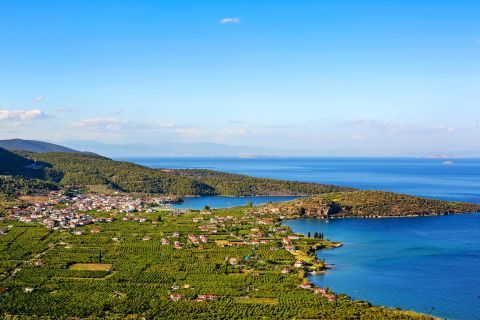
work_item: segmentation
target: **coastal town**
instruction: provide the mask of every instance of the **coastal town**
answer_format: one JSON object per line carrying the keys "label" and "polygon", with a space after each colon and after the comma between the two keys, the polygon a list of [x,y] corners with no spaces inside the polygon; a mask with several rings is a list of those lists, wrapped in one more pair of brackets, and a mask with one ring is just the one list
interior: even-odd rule
{"label": "coastal town", "polygon": [[[170,204],[178,201],[178,197],[135,197],[123,194],[105,195],[91,193],[87,194],[76,192],[72,195],[68,195],[61,192],[51,192],[46,196],[31,197],[25,206],[14,206],[10,211],[10,215],[2,219],[7,219],[25,222],[37,222],[48,228],[56,229],[61,228],[68,229],[88,225],[96,222],[101,223],[112,222],[118,213],[126,213],[126,214],[138,212],[151,213],[163,208],[167,208]],[[146,222],[144,218],[132,214],[126,218],[141,222]],[[91,216],[94,213],[108,213],[108,216],[96,217]]]}

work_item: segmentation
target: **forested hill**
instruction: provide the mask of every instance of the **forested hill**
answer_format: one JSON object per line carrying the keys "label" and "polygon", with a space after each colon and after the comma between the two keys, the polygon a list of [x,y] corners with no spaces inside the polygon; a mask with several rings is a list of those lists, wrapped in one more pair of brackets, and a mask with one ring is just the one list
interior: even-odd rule
{"label": "forested hill", "polygon": [[56,182],[63,186],[104,186],[110,189],[127,192],[155,193],[181,195],[211,195],[215,194],[215,190],[211,187],[188,178],[177,176],[173,174],[159,170],[152,169],[131,163],[127,162],[114,161],[108,158],[92,154],[80,153],[23,153],[26,157],[50,164],[60,175]]}
{"label": "forested hill", "polygon": [[425,198],[389,192],[375,191],[349,191],[324,194],[300,199],[279,204],[274,204],[268,205],[260,209],[269,212],[282,215],[287,218],[300,217],[317,217],[324,218],[347,217],[392,217],[415,216],[443,215],[448,214],[480,212],[480,204],[476,204],[460,202],[452,202]]}
{"label": "forested hill", "polygon": [[32,177],[27,166],[35,163],[36,176],[55,183],[61,186],[103,186],[115,190],[129,192],[158,193],[176,195],[221,195],[236,196],[259,195],[310,195],[330,192],[350,190],[346,188],[319,184],[273,180],[202,170],[183,170],[153,169],[128,162],[115,161],[108,158],[92,154],[82,153],[44,153],[22,152],[16,154],[3,150],[8,160],[0,162],[0,171],[11,163],[10,158],[16,163],[23,163],[14,171],[4,171],[17,176]]}
{"label": "forested hill", "polygon": [[186,169],[184,170],[173,170],[172,173],[181,176],[190,178],[212,186],[219,194],[232,196],[265,195],[310,195],[327,193],[341,191],[350,191],[355,189],[323,184],[299,182],[262,178],[258,178],[244,175],[234,174],[202,169]]}

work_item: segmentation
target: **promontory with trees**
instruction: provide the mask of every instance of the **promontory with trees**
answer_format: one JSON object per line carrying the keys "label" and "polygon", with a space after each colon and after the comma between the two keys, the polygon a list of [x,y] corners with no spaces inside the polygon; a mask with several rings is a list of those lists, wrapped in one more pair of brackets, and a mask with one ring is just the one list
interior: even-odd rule
{"label": "promontory with trees", "polygon": [[419,197],[396,193],[379,191],[366,191],[357,190],[349,191],[328,193],[277,204],[270,204],[263,206],[260,210],[273,212],[277,213],[286,218],[291,218],[314,217],[323,219],[352,217],[365,218],[428,216],[468,213],[480,212],[480,204],[467,203],[463,202],[453,202]]}

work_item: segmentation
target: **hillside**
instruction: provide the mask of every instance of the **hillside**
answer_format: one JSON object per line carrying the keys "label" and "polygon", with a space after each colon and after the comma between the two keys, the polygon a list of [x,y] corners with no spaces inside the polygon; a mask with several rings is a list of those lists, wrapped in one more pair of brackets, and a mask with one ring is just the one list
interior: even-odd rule
{"label": "hillside", "polygon": [[349,192],[339,192],[320,195],[296,200],[280,204],[274,204],[268,205],[259,210],[272,213],[279,213],[287,218],[296,217],[317,217],[324,218],[347,217],[379,217],[424,216],[476,212],[480,212],[480,205],[476,204],[459,202],[451,202],[418,197],[389,192],[375,191],[353,191]]}
{"label": "hillside", "polygon": [[[328,192],[349,190],[346,188],[310,183],[295,182],[256,178],[245,176],[202,170],[171,170],[153,169],[132,163],[112,160],[108,158],[92,154],[82,153],[43,153],[21,152],[17,154],[4,150],[10,157],[15,158],[15,162],[36,163],[39,174],[34,177],[41,177],[63,186],[75,185],[80,186],[105,186],[114,190],[130,192],[157,193],[179,195],[217,195],[237,196],[260,195],[310,195]],[[32,177],[24,165],[12,174],[25,177]]]}
{"label": "hillside", "polygon": [[35,161],[22,156],[4,149],[0,147],[0,175],[9,175],[20,176],[30,178],[46,178],[46,173],[50,165],[45,163]]}
{"label": "hillside", "polygon": [[92,154],[78,153],[23,153],[29,158],[44,162],[50,164],[57,172],[61,173],[61,177],[55,181],[63,186],[74,185],[81,186],[102,185],[118,191],[131,192],[157,193],[181,195],[210,195],[216,193],[211,187],[188,178],[177,176],[173,174],[160,171],[127,162],[115,161],[108,158]]}
{"label": "hillside", "polygon": [[26,168],[34,163],[34,161],[25,158],[14,153],[8,151],[0,147],[0,174],[4,175],[7,174],[15,174],[22,171]]}
{"label": "hillside", "polygon": [[232,196],[265,195],[270,195],[274,196],[283,195],[309,195],[352,190],[354,189],[330,185],[280,180],[253,177],[244,175],[234,174],[208,170],[198,169],[187,169],[185,170],[175,170],[171,172],[184,177],[188,177],[212,186],[219,194]]}
{"label": "hillside", "polygon": [[0,147],[8,150],[12,150],[34,152],[42,153],[45,152],[81,152],[76,150],[59,145],[40,141],[33,140],[13,139],[6,140],[0,140]]}

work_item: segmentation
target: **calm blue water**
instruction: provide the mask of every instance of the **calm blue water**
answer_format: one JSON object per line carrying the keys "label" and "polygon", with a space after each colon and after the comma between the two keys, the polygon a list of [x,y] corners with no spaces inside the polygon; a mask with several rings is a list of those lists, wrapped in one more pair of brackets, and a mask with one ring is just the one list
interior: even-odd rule
{"label": "calm blue water", "polygon": [[315,219],[292,220],[285,223],[296,232],[306,233],[323,232],[326,237],[344,243],[342,248],[318,251],[317,256],[335,266],[324,275],[311,276],[311,281],[319,286],[332,288],[336,293],[345,293],[356,299],[366,300],[375,304],[414,310],[451,319],[480,319],[480,214],[466,215],[412,218],[372,219],[341,219],[333,220],[328,223]]}
{"label": "calm blue water", "polygon": [[441,164],[448,159],[381,158],[262,158],[256,159],[222,158],[125,158],[121,160],[131,161],[154,168],[201,168],[262,177],[281,179],[324,183],[355,187],[362,189],[375,189],[387,191],[391,191],[457,201],[466,201],[480,203],[480,159],[453,159],[454,163],[450,165]]}
{"label": "calm blue water", "polygon": [[270,202],[279,202],[293,200],[299,197],[284,196],[280,197],[259,197],[255,196],[243,197],[235,197],[213,196],[205,196],[207,197],[188,198],[184,198],[184,202],[172,205],[172,207],[182,209],[194,209],[196,210],[203,209],[206,204],[212,208],[222,208],[239,206],[243,206],[252,203],[253,205],[257,205]]}
{"label": "calm blue water", "polygon": [[[452,319],[480,319],[480,214],[435,217],[378,219],[354,219],[334,220],[328,223],[313,219],[290,221],[286,223],[295,231],[305,233],[318,231],[324,233],[326,237],[344,243],[342,248],[319,251],[318,256],[334,266],[326,275],[312,277],[312,281],[321,286],[328,286],[338,293],[345,293],[357,299],[367,300],[375,304],[414,310]],[[453,159],[453,165],[442,164],[446,159],[301,158],[255,159],[185,158],[181,159],[163,158],[131,158],[123,159],[155,168],[202,168],[269,178],[326,183],[348,186],[364,189],[376,189],[450,200],[480,203],[480,159]],[[201,208],[208,202],[212,207],[228,207],[237,204],[241,205],[252,199],[242,198],[211,197],[189,199],[181,206]],[[271,200],[259,197],[254,203],[267,202]]]}

